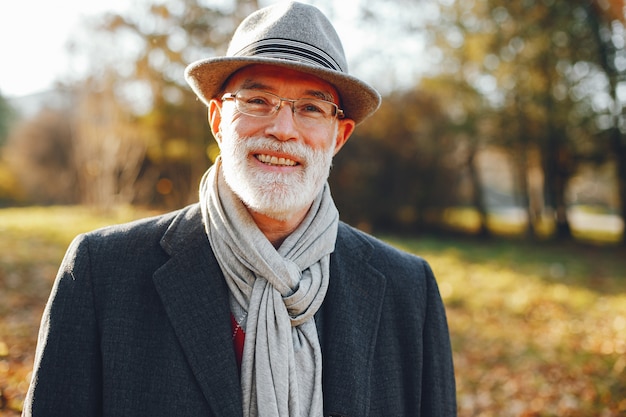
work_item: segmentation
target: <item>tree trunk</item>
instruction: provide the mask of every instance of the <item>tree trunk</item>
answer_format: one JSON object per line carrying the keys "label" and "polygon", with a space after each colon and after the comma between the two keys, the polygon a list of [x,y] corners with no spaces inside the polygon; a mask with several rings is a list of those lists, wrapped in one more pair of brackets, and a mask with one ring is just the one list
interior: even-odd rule
{"label": "tree trunk", "polygon": [[566,159],[565,152],[561,145],[561,141],[555,129],[549,129],[550,132],[544,156],[545,200],[548,206],[552,208],[554,212],[555,229],[554,238],[558,240],[569,240],[572,236],[567,213],[567,207],[565,199],[565,191],[567,179],[568,178],[565,167]]}
{"label": "tree trunk", "polygon": [[490,238],[491,234],[488,225],[488,215],[484,197],[484,191],[482,182],[480,178],[479,171],[476,165],[476,161],[477,147],[474,139],[472,138],[468,153],[467,165],[473,191],[472,198],[472,204],[477,211],[479,216],[479,223],[478,236],[482,238]]}
{"label": "tree trunk", "polygon": [[566,145],[565,134],[555,118],[556,116],[554,97],[548,92],[552,90],[553,76],[549,63],[544,61],[544,71],[547,83],[545,102],[545,107],[547,114],[547,135],[543,154],[544,185],[546,206],[552,208],[554,212],[555,229],[554,238],[558,240],[568,240],[572,238],[571,229],[569,223],[565,198],[565,191],[569,175],[569,157]]}
{"label": "tree trunk", "polygon": [[614,127],[611,132],[611,144],[612,150],[616,158],[616,177],[618,190],[618,194],[620,202],[620,216],[625,226],[622,233],[621,242],[622,246],[626,246],[626,140],[623,136],[618,128]]}
{"label": "tree trunk", "polygon": [[518,137],[515,142],[518,147],[518,151],[512,157],[518,190],[519,199],[518,204],[525,209],[526,217],[526,227],[524,231],[524,237],[527,239],[534,239],[535,235],[535,226],[536,218],[534,210],[532,208],[532,202],[530,196],[530,188],[528,179],[529,169],[528,159],[529,147],[529,139],[530,135],[527,131],[527,125],[528,121],[520,98],[518,95],[515,100],[518,117]]}
{"label": "tree trunk", "polygon": [[[620,73],[614,64],[617,52],[616,47],[611,38],[601,35],[607,26],[606,22],[611,18],[604,13],[603,10],[597,2],[589,2],[587,5],[587,10],[589,14],[589,21],[593,28],[593,33],[595,34],[600,62],[610,84],[610,92],[613,103],[612,115],[613,121],[613,125],[609,133],[611,150],[616,160],[616,176],[620,206],[620,212],[621,218],[625,226],[621,240],[622,245],[626,246],[626,138],[619,130],[620,120],[625,120],[624,109],[617,95]],[[624,76],[623,70],[620,77]]]}

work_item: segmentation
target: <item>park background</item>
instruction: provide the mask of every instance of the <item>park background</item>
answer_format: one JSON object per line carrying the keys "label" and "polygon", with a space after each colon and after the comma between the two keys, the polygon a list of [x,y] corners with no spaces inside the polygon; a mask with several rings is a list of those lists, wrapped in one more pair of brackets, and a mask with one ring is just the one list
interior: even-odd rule
{"label": "park background", "polygon": [[[448,312],[456,367],[460,416],[618,416],[626,414],[626,53],[626,6],[624,0],[357,0],[341,2],[307,0],[327,13],[341,34],[352,72],[382,91],[383,104],[379,112],[362,124],[335,160],[329,181],[343,220],[427,259],[435,270]],[[244,16],[272,1],[212,0],[136,0],[121,8],[85,16],[66,41],[66,53],[55,58],[67,63],[67,69],[50,88],[29,95],[2,94],[12,86],[0,78],[0,415],[19,415],[29,380],[40,317],[65,248],[77,233],[185,206],[196,201],[199,178],[219,153],[206,122],[206,111],[186,85],[182,76],[185,66],[196,59],[223,54],[234,29]],[[36,65],[45,73],[48,62],[39,60]],[[21,43],[19,35],[1,42]],[[28,16],[17,14],[15,21],[28,21]],[[6,63],[21,66],[5,55]]]}

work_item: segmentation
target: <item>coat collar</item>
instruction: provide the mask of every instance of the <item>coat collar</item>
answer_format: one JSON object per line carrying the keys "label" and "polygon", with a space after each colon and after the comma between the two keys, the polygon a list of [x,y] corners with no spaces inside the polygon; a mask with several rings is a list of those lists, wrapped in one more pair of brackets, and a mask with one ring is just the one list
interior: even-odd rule
{"label": "coat collar", "polygon": [[[227,287],[220,268],[211,249],[202,224],[199,205],[194,205],[180,212],[161,240],[161,245],[171,258],[154,274],[153,278],[169,318],[196,378],[212,410],[221,417],[240,417],[242,413],[241,388],[231,339],[230,312]],[[331,278],[322,313],[323,373],[325,415],[331,414],[354,417],[367,415],[369,410],[370,374],[382,306],[385,284],[385,277],[366,262],[372,255],[372,246],[358,233],[342,223],[339,229],[335,252],[331,256]]]}

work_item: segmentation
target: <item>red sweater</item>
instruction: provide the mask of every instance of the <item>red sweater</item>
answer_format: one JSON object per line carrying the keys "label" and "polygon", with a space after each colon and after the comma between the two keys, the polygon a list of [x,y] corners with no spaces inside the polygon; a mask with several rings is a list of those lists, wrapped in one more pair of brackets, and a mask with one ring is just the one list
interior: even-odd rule
{"label": "red sweater", "polygon": [[233,331],[232,336],[233,345],[239,370],[241,370],[241,366],[243,353],[244,348],[245,334],[243,330],[236,321],[235,317],[231,314],[231,326]]}

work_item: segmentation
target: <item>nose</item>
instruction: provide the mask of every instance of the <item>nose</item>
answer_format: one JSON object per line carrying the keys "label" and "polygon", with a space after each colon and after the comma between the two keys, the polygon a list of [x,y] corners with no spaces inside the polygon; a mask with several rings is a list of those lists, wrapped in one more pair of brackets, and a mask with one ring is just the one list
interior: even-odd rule
{"label": "nose", "polygon": [[[295,114],[293,110],[294,103],[292,102],[282,100],[276,113],[272,120],[268,125],[266,133],[281,141],[286,141],[296,139],[299,133],[298,129],[296,125]],[[284,102],[287,105],[283,105]]]}

